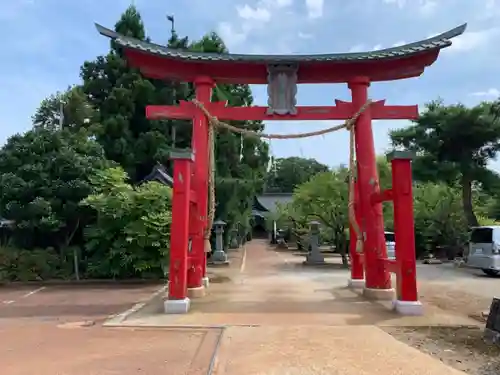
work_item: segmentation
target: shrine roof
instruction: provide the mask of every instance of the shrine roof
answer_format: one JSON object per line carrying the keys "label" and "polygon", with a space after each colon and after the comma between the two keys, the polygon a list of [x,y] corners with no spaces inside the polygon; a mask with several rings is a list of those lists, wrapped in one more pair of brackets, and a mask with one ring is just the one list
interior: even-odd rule
{"label": "shrine roof", "polygon": [[152,181],[156,181],[164,185],[171,187],[173,187],[173,178],[169,175],[163,165],[157,165],[153,168],[152,172],[145,177],[143,179],[140,183],[143,183]]}
{"label": "shrine roof", "polygon": [[119,45],[123,47],[174,60],[200,62],[233,62],[262,64],[295,63],[306,62],[310,63],[319,62],[356,62],[397,59],[414,55],[433,50],[437,50],[448,47],[452,44],[451,39],[460,35],[465,31],[467,24],[464,24],[438,35],[420,41],[391,48],[373,51],[354,53],[341,53],[321,54],[299,55],[269,55],[235,54],[228,53],[224,54],[197,52],[173,49],[160,45],[143,41],[122,35],[100,25],[96,23],[96,28],[101,35],[111,38]]}
{"label": "shrine roof", "polygon": [[254,197],[253,210],[257,212],[269,212],[274,213],[278,209],[278,205],[286,205],[292,201],[292,193],[265,193],[262,195]]}

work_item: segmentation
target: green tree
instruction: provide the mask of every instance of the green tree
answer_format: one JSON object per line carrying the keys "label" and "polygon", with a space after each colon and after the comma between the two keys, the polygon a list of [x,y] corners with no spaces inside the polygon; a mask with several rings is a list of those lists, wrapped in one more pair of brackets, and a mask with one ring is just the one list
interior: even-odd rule
{"label": "green tree", "polygon": [[331,231],[334,244],[341,254],[344,266],[348,264],[346,255],[347,251],[347,229],[349,224],[348,215],[348,191],[347,172],[344,168],[338,170],[319,173],[315,175],[308,181],[299,186],[294,192],[292,204],[303,216],[309,220],[316,220],[320,221],[325,229]]}
{"label": "green tree", "polygon": [[82,226],[89,220],[88,210],[81,209],[79,202],[91,192],[89,177],[109,165],[99,144],[90,139],[84,130],[76,131],[67,129],[53,130],[42,128],[36,128],[22,135],[12,136],[0,151],[0,211],[4,217],[15,221],[14,239],[17,246],[29,249],[51,247],[57,248],[62,252],[74,243],[78,244],[78,237]]}
{"label": "green tree", "polygon": [[463,214],[460,189],[448,186],[442,183],[424,183],[417,185],[414,189],[414,203],[415,229],[417,254],[421,254],[428,250],[434,250],[439,246],[445,247],[451,249],[455,254],[467,239],[467,222]]}
{"label": "green tree", "polygon": [[[148,174],[157,162],[168,165],[168,157],[172,144],[172,127],[180,122],[168,121],[150,121],[145,118],[145,107],[149,104],[173,104],[180,99],[185,99],[188,92],[188,86],[168,82],[146,79],[135,69],[129,68],[120,48],[112,42],[110,52],[105,56],[99,56],[93,61],[86,61],[81,68],[82,86],[89,102],[99,114],[100,127],[96,131],[96,139],[103,147],[108,158],[117,162],[126,170],[133,182],[139,181]],[[130,6],[123,14],[115,26],[116,32],[141,40],[147,40],[143,22],[135,6]],[[176,137],[177,147],[189,147],[190,131],[189,127],[179,125]],[[174,47],[180,47],[187,42],[174,36],[170,40]]]}
{"label": "green tree", "polygon": [[97,278],[164,277],[168,265],[170,244],[171,204],[171,189],[156,182],[151,182],[135,187],[127,183],[128,177],[122,168],[112,168],[101,171],[92,177],[93,194],[82,201],[81,205],[90,207],[96,212],[97,220],[85,229],[86,249],[87,276]]}
{"label": "green tree", "polygon": [[402,146],[417,151],[420,160],[415,163],[420,163],[426,167],[417,168],[417,171],[433,174],[432,179],[442,178],[446,182],[458,178],[462,193],[462,200],[463,210],[469,226],[477,226],[478,222],[473,209],[473,185],[484,172],[487,166],[488,161],[494,158],[500,147],[500,124],[491,113],[491,105],[486,102],[472,108],[468,108],[461,104],[446,106],[440,101],[435,101],[426,105],[426,109],[411,127],[391,132],[392,143],[396,146]]}
{"label": "green tree", "polygon": [[[158,120],[150,121],[145,118],[145,106],[151,104],[175,105],[179,100],[191,100],[194,96],[193,84],[146,79],[136,70],[128,67],[120,49],[112,42],[109,53],[83,65],[81,72],[83,87],[89,101],[99,114],[100,127],[95,137],[105,150],[107,157],[119,163],[129,175],[132,182],[138,182],[148,173],[157,162],[169,166],[169,153],[172,148],[190,148],[192,125],[190,121],[167,120]],[[221,131],[216,134],[215,149],[216,159],[217,215],[229,223],[228,231],[236,224],[247,223],[250,212],[251,198],[256,190],[261,190],[268,160],[268,148],[266,143],[254,137],[244,137],[225,131]],[[174,32],[168,42],[168,48],[187,49],[193,51],[217,53],[227,53],[227,49],[216,33],[209,33],[197,41],[190,43],[187,38],[181,38]],[[115,26],[116,32],[142,40],[148,40],[140,14],[134,6],[129,6]],[[227,100],[230,106],[251,104],[253,100],[249,85],[218,85],[214,93],[214,100]],[[260,121],[231,122],[235,126],[258,132],[264,128]]]}
{"label": "green tree", "polygon": [[74,86],[63,92],[59,92],[43,100],[32,118],[34,126],[53,130],[63,128],[79,129],[94,126],[98,126],[96,122],[98,118],[97,114],[94,109],[87,100],[87,99],[80,86]]}
{"label": "green tree", "polygon": [[320,163],[314,159],[309,159],[298,157],[290,157],[288,158],[279,158],[272,160],[271,168],[266,181],[266,191],[271,192],[285,192],[289,193],[293,192],[295,188],[304,183],[317,174],[329,170],[328,166]]}

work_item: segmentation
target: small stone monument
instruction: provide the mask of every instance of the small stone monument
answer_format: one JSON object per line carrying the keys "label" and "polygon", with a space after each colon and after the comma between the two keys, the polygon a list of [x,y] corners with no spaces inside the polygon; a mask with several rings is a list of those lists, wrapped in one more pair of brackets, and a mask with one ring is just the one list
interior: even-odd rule
{"label": "small stone monument", "polygon": [[230,238],[230,242],[229,249],[236,249],[239,247],[238,230],[237,228],[233,228],[231,231]]}
{"label": "small stone monument", "polygon": [[285,230],[281,229],[280,228],[277,232],[277,237],[276,235],[277,241],[277,248],[280,249],[288,249],[288,246],[285,240]]}
{"label": "small stone monument", "polygon": [[215,265],[225,265],[229,264],[227,257],[227,255],[224,250],[224,243],[223,238],[224,228],[227,224],[222,220],[218,219],[213,224],[216,236],[216,243],[215,250],[212,255],[212,263]]}
{"label": "small stone monument", "polygon": [[484,332],[484,338],[486,342],[495,344],[500,346],[500,298],[493,298],[487,320],[486,325]]}
{"label": "small stone monument", "polygon": [[319,242],[319,233],[320,223],[317,221],[310,221],[309,248],[310,250],[304,262],[305,265],[319,265],[326,264],[323,255],[320,251]]}

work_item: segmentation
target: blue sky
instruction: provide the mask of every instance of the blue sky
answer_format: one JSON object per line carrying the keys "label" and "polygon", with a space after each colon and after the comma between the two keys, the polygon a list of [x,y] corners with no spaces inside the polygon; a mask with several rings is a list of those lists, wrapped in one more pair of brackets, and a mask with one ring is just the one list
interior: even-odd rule
{"label": "blue sky", "polygon": [[[370,88],[371,99],[386,99],[388,104],[420,104],[441,96],[447,103],[461,102],[470,105],[500,97],[500,0],[220,0],[134,0],[145,21],[148,35],[158,44],[168,41],[170,27],[165,18],[167,14],[175,14],[176,28],[179,34],[195,39],[210,31],[218,31],[232,52],[268,54],[362,51],[384,48],[420,40],[467,22],[469,26],[465,34],[454,41],[454,46],[442,52],[439,59],[422,77],[397,82],[377,83]],[[31,116],[43,98],[79,81],[79,68],[82,62],[107,52],[109,42],[94,30],[94,21],[112,28],[122,12],[131,4],[131,0],[86,0],[72,1],[50,0],[4,0],[0,17],[0,30],[3,40],[3,57],[0,61],[0,144],[14,134],[31,128]],[[293,156],[313,157],[326,164],[337,165],[348,161],[348,134],[343,132],[305,140],[273,141],[271,147],[273,154],[280,157]],[[299,87],[299,105],[329,105],[336,99],[351,100],[346,85],[308,85]],[[316,122],[272,122],[267,125],[267,132],[285,133],[305,131],[322,128],[332,124]],[[378,121],[373,124],[377,151],[382,152],[389,147],[388,130],[406,125],[405,121]],[[265,105],[265,86],[253,88],[256,104]],[[491,166],[500,171],[500,162],[494,162]]]}

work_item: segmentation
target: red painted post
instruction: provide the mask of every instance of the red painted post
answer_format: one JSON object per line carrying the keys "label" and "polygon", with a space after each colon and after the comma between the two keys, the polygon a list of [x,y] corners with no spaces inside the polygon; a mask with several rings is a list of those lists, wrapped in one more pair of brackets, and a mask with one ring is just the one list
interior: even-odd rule
{"label": "red painted post", "polygon": [[[361,224],[364,230],[365,241],[364,246],[365,278],[365,288],[364,292],[367,297],[382,299],[392,298],[391,279],[381,260],[387,257],[384,233],[384,226],[381,203],[371,205],[371,194],[379,192],[378,175],[376,164],[376,158],[372,128],[370,107],[359,116],[355,127],[357,168],[357,177],[359,193]],[[368,88],[370,83],[368,78],[360,77],[349,82],[348,86],[352,94],[353,109],[356,111],[365,104],[368,99]]]}
{"label": "red painted post", "polygon": [[194,155],[190,152],[171,152],[171,159],[174,160],[173,177],[174,182],[173,187],[172,212],[171,237],[170,244],[170,265],[168,297],[169,300],[184,300],[187,296],[187,280],[188,258],[187,249],[188,249],[190,202],[191,169]]}
{"label": "red painted post", "polygon": [[416,275],[416,260],[414,226],[413,199],[412,188],[412,174],[411,161],[414,157],[414,153],[403,151],[394,151],[388,155],[388,159],[391,163],[392,169],[392,185],[394,210],[395,244],[396,261],[398,264],[397,287],[397,300],[394,302],[396,310],[406,314],[422,314],[421,304],[418,300],[417,282]]}
{"label": "red painted post", "polygon": [[[351,224],[349,227],[349,237],[350,239],[349,248],[351,263],[351,278],[349,281],[349,286],[355,288],[360,288],[364,287],[365,280],[364,279],[364,275],[362,255],[356,251],[356,246],[357,240],[356,233]],[[363,230],[361,227],[360,213],[359,194],[357,184],[357,178],[354,184],[354,198],[355,196],[354,208],[356,216],[357,221],[361,231]]]}
{"label": "red painted post", "polygon": [[[195,115],[193,121],[192,146],[195,158],[194,161],[194,179],[193,184],[197,199],[197,203],[198,220],[195,220],[197,226],[192,229],[193,234],[192,243],[191,264],[188,271],[188,286],[192,297],[203,296],[203,278],[206,274],[206,257],[204,245],[204,234],[207,224],[208,202],[208,172],[209,168],[208,157],[208,121],[202,111],[198,110]],[[194,81],[196,92],[196,99],[202,103],[209,103],[211,100],[212,90],[214,86],[214,81],[208,77],[199,77]]]}

